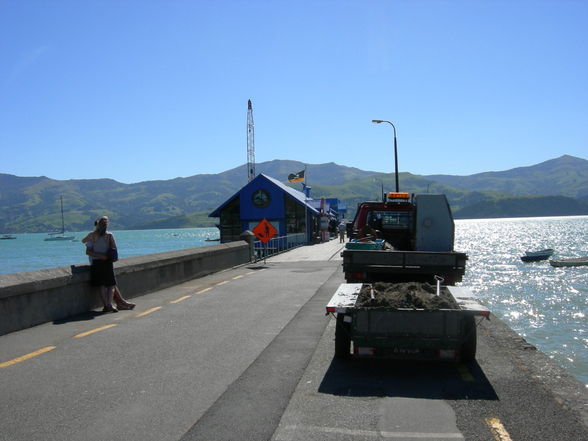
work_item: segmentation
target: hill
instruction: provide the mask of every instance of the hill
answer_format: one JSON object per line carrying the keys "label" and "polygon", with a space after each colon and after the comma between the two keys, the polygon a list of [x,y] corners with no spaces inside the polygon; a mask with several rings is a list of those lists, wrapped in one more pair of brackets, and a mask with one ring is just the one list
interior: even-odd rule
{"label": "hill", "polygon": [[[61,224],[59,201],[63,195],[66,229],[70,231],[91,230],[93,219],[104,214],[111,217],[113,229],[167,228],[214,225],[215,219],[207,218],[208,214],[240,189],[247,181],[246,164],[218,174],[204,174],[169,180],[125,184],[109,179],[79,180],[56,180],[45,177],[21,177],[0,173],[0,233],[43,232],[56,230]],[[491,172],[468,176],[452,176],[442,175],[420,176],[404,172],[399,177],[401,190],[416,193],[443,193],[447,195],[454,211],[460,217],[486,217],[528,215],[584,214],[583,204],[588,200],[588,160],[564,156],[530,167],[523,167],[503,172]],[[307,184],[312,186],[312,197],[336,197],[346,203],[352,213],[359,201],[381,199],[382,190],[394,189],[394,175],[361,170],[356,168],[327,163],[306,165]],[[256,173],[263,173],[286,182],[288,174],[305,169],[304,163],[288,160],[274,160],[256,165]],[[533,208],[531,203],[509,204],[507,199],[516,196],[554,195],[568,197],[561,202],[556,213],[549,204],[543,204],[542,208]],[[301,185],[297,183],[290,186],[301,190]]]}
{"label": "hill", "polygon": [[490,218],[523,217],[559,216],[582,215],[588,215],[588,203],[583,202],[572,198],[561,196],[537,196],[533,197],[516,197],[492,198],[484,200],[463,208],[455,213],[455,218]]}
{"label": "hill", "polygon": [[580,198],[588,196],[588,160],[566,155],[532,166],[515,168],[510,170],[499,172],[488,172],[465,176],[435,175],[426,176],[429,179],[459,189],[471,191],[483,191],[502,192],[516,196],[549,195],[559,195],[574,198]]}

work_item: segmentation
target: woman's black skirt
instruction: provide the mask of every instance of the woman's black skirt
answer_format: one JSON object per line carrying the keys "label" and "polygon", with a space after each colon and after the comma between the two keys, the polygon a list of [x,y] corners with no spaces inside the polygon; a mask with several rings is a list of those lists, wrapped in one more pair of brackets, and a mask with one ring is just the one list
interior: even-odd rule
{"label": "woman's black skirt", "polygon": [[113,265],[112,261],[108,260],[93,260],[91,267],[91,286],[103,286],[108,287],[116,285],[116,280],[114,274]]}

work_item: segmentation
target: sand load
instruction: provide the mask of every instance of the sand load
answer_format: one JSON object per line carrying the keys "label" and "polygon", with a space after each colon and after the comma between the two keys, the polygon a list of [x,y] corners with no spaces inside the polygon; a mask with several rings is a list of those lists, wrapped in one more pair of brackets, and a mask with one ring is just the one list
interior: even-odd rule
{"label": "sand load", "polygon": [[441,287],[439,296],[436,295],[437,287],[428,283],[415,282],[397,283],[376,282],[372,284],[364,284],[359,294],[356,304],[357,307],[371,307],[376,308],[381,307],[401,309],[401,308],[435,310],[442,309],[459,309],[459,307],[447,288]]}

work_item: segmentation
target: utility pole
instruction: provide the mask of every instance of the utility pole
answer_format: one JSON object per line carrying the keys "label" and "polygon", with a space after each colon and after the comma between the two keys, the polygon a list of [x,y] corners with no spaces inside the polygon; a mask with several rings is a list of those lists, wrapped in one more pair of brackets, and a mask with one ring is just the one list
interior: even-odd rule
{"label": "utility pole", "polygon": [[248,178],[248,182],[252,181],[255,177],[255,153],[254,134],[254,130],[253,113],[251,100],[249,98],[248,102],[247,123],[247,156]]}

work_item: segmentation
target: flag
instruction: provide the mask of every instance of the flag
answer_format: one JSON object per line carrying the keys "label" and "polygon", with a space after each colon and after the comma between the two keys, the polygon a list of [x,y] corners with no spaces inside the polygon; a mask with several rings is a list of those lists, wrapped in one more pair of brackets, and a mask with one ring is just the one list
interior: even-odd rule
{"label": "flag", "polygon": [[301,172],[290,174],[288,177],[288,181],[291,182],[299,182],[304,181],[305,177],[304,179],[305,172],[304,170],[300,171]]}

